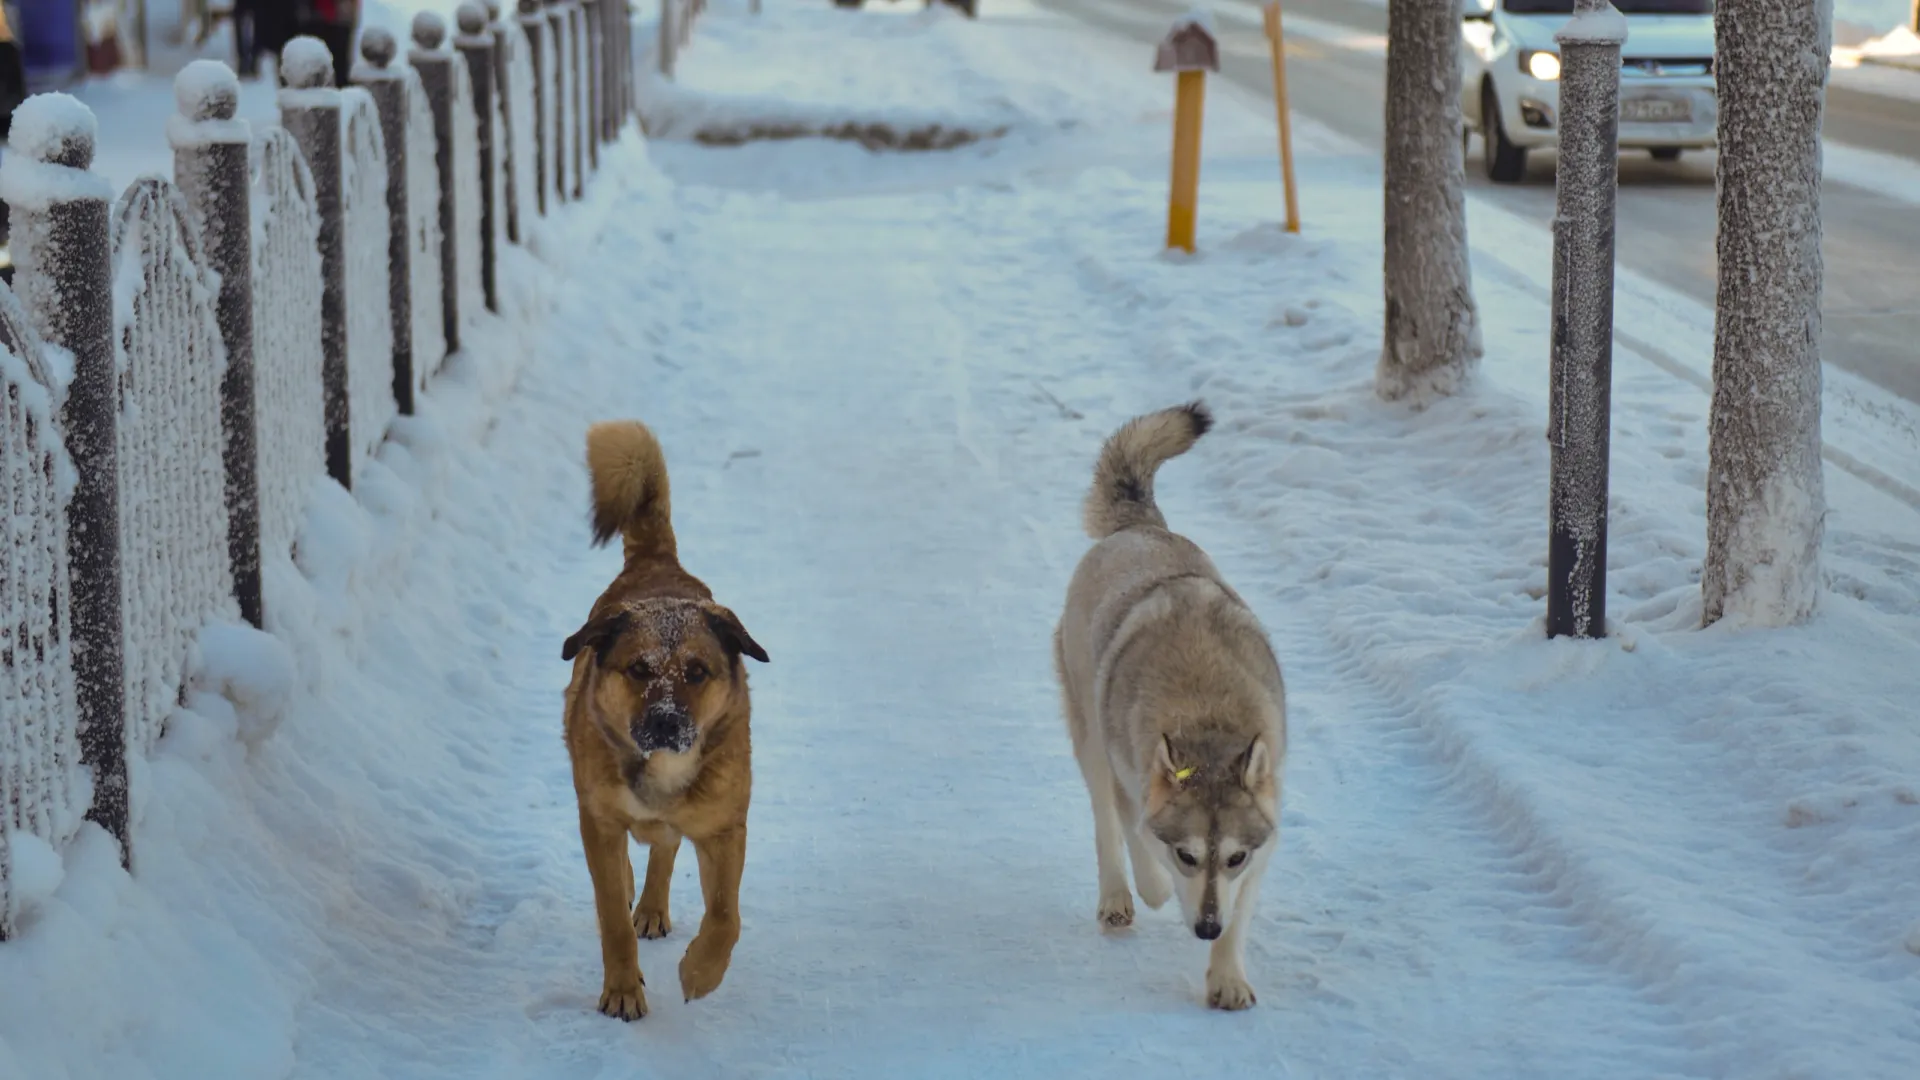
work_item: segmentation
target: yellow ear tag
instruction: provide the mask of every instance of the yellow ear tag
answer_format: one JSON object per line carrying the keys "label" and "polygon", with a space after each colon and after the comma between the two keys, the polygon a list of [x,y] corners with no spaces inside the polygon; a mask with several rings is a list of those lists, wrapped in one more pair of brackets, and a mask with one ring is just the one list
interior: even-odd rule
{"label": "yellow ear tag", "polygon": [[1192,776],[1195,770],[1194,767],[1189,766],[1175,771],[1174,776],[1176,780],[1183,782]]}

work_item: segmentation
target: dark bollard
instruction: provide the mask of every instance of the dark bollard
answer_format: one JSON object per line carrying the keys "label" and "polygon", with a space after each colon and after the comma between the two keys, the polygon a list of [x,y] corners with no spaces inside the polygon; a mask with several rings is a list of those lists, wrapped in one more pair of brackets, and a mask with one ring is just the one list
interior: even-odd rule
{"label": "dark bollard", "polygon": [[412,415],[416,411],[414,342],[412,328],[411,249],[409,241],[408,126],[410,104],[405,70],[392,66],[398,51],[393,35],[381,27],[365,29],[359,45],[365,64],[356,67],[354,81],[371,95],[378,112],[387,165],[387,198],[389,214],[389,284],[393,366],[393,390],[399,414]]}
{"label": "dark bollard", "polygon": [[481,210],[481,274],[486,308],[494,313],[499,311],[496,282],[496,171],[495,156],[497,143],[496,124],[498,96],[496,92],[494,39],[487,31],[485,11],[473,0],[467,0],[457,10],[456,17],[460,35],[456,37],[455,46],[467,65],[471,84],[472,104],[477,120],[477,166],[480,171]]}
{"label": "dark bollard", "polygon": [[[88,170],[93,160],[97,127],[92,113],[68,94],[50,93],[32,96],[18,107],[14,120],[15,141],[0,172],[0,196],[9,204],[15,286],[40,336],[72,354],[72,380],[60,409],[60,421],[78,480],[67,509],[72,638],[79,752],[93,779],[93,802],[86,816],[119,840],[123,865],[129,865],[121,554],[117,452],[119,384],[115,363],[110,216],[111,188]],[[22,145],[20,132],[40,132],[40,140]]]}
{"label": "dark bollard", "polygon": [[1617,132],[1621,48],[1626,36],[1625,19],[1605,0],[1576,0],[1574,18],[1554,35],[1562,50],[1562,120],[1554,227],[1549,438],[1551,447],[1549,567],[1546,629],[1549,636],[1604,637],[1608,513],[1611,358],[1614,283],[1615,211],[1618,168]]}
{"label": "dark bollard", "polygon": [[202,240],[209,268],[220,276],[217,319],[228,360],[222,382],[222,418],[230,555],[236,598],[243,617],[255,628],[263,627],[263,611],[252,279],[250,127],[235,119],[239,89],[237,77],[220,62],[201,60],[188,64],[174,80],[179,119],[168,128],[175,157],[175,181],[185,197]]}
{"label": "dark bollard", "polygon": [[318,39],[304,35],[289,42],[282,53],[280,71],[284,86],[278,95],[283,127],[295,138],[314,178],[315,201],[320,221],[319,245],[322,274],[322,308],[323,378],[326,421],[326,458],[329,477],[351,490],[352,477],[345,296],[344,206],[342,196],[341,104],[338,90],[333,87],[334,68],[331,55]]}
{"label": "dark bollard", "polygon": [[548,26],[540,0],[518,0],[519,23],[529,43],[531,65],[533,74],[535,178],[536,182],[536,209],[544,217],[547,211],[549,161],[552,156],[549,146],[552,135],[548,121],[548,75],[542,45]]}
{"label": "dark bollard", "polygon": [[418,73],[427,95],[437,139],[436,165],[439,177],[439,218],[442,236],[442,303],[446,353],[450,355],[459,350],[460,320],[458,266],[458,230],[456,216],[457,181],[453,151],[454,135],[454,55],[442,49],[446,35],[444,21],[432,12],[421,12],[413,19],[412,30],[415,47],[409,54],[409,62]]}

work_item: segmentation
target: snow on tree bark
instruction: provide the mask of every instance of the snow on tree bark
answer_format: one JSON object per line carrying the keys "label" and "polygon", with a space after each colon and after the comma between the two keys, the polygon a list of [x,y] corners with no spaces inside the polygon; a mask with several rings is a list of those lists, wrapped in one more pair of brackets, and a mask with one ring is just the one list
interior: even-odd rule
{"label": "snow on tree bark", "polygon": [[210,272],[184,196],[169,181],[149,176],[133,183],[117,205],[113,229],[116,344],[119,349],[121,408],[118,427],[120,481],[122,590],[126,644],[126,750],[129,757],[142,757],[152,748],[178,701],[199,632],[210,619],[237,617],[228,547],[222,408],[226,355],[217,321],[217,282]]}
{"label": "snow on tree bark", "polygon": [[1702,584],[1704,623],[1731,617],[1752,625],[1778,626],[1800,621],[1813,613],[1818,598],[1825,503],[1821,453],[1821,315],[1820,130],[1825,79],[1830,62],[1831,0],[1723,0],[1715,13],[1718,91],[1718,285],[1708,480],[1708,545]]}
{"label": "snow on tree bark", "polygon": [[1389,0],[1385,165],[1384,340],[1375,383],[1381,397],[1418,402],[1453,393],[1463,385],[1482,353],[1481,335],[1471,286],[1464,204],[1464,166],[1460,152],[1459,65],[1461,23],[1458,5],[1444,0]]}
{"label": "snow on tree bark", "polygon": [[254,303],[257,433],[260,457],[261,542],[263,553],[289,554],[301,528],[314,483],[326,473],[326,410],[323,377],[321,258],[318,249],[320,221],[313,178],[293,136],[281,128],[270,128],[260,137],[254,199]]}

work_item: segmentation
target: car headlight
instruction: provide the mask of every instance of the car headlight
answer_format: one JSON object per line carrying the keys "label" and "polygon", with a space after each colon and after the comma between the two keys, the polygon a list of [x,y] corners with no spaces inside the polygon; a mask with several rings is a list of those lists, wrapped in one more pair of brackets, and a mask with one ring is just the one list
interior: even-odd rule
{"label": "car headlight", "polygon": [[1561,75],[1561,64],[1558,55],[1548,51],[1524,50],[1518,55],[1522,69],[1534,78],[1543,81],[1556,81]]}

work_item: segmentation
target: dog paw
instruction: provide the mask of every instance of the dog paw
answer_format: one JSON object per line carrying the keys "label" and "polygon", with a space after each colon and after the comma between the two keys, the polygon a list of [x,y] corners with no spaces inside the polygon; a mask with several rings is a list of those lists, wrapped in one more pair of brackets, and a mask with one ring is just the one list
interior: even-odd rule
{"label": "dog paw", "polygon": [[1097,917],[1102,928],[1109,931],[1127,929],[1133,925],[1135,913],[1131,895],[1123,891],[1103,898],[1098,908]]}
{"label": "dog paw", "polygon": [[679,974],[685,1002],[690,1002],[707,996],[721,985],[730,963],[730,950],[703,948],[701,940],[697,937],[679,963]]}
{"label": "dog paw", "polygon": [[652,911],[642,908],[636,908],[633,912],[632,921],[636,934],[640,939],[651,940],[666,937],[671,931],[672,925],[668,912],[664,910]]}
{"label": "dog paw", "polygon": [[1238,1011],[1248,1009],[1256,1003],[1256,993],[1242,975],[1236,973],[1224,974],[1209,971],[1207,977],[1207,1002],[1209,1007],[1226,1011]]}
{"label": "dog paw", "polygon": [[598,1011],[610,1017],[629,1022],[643,1018],[648,1011],[643,985],[645,979],[637,979],[634,983],[626,985],[609,985],[604,989],[599,1002]]}
{"label": "dog paw", "polygon": [[1172,885],[1166,872],[1157,865],[1148,864],[1144,867],[1135,869],[1135,886],[1141,900],[1149,909],[1157,910],[1164,906],[1172,895]]}

